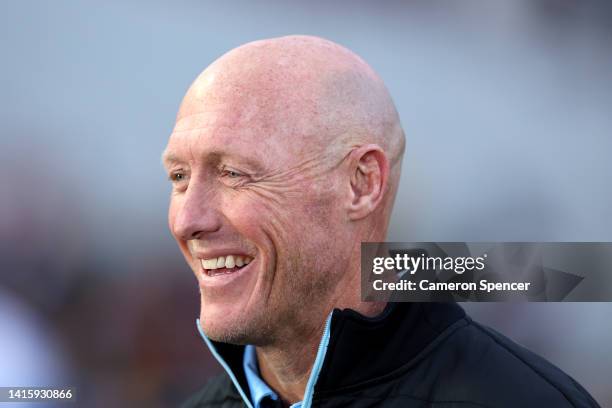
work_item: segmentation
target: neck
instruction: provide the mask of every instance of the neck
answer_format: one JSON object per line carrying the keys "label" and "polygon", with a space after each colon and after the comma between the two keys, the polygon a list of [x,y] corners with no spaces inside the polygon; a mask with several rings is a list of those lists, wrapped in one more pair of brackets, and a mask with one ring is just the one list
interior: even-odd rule
{"label": "neck", "polygon": [[310,318],[301,319],[301,325],[297,325],[282,335],[279,340],[268,345],[256,347],[260,374],[269,386],[278,393],[280,398],[286,403],[294,403],[303,400],[305,391],[319,347],[327,317],[334,308],[344,309],[349,308],[370,317],[380,314],[386,306],[386,302],[362,302],[360,293],[361,281],[359,270],[360,265],[360,243],[353,248],[355,256],[350,257],[347,261],[347,270],[354,273],[344,273],[335,286],[334,295],[309,307]]}
{"label": "neck", "polygon": [[320,325],[313,327],[312,331],[306,335],[302,334],[299,339],[295,338],[280,345],[276,345],[256,348],[260,374],[267,384],[278,393],[283,402],[291,404],[302,400],[317,352],[319,343],[324,330],[325,318]]}
{"label": "neck", "polygon": [[[304,327],[299,332],[287,333],[283,336],[283,341],[264,346],[256,346],[260,375],[272,389],[276,391],[283,402],[291,404],[303,400],[305,391],[317,353],[324,329],[327,317],[334,308],[344,309],[349,308],[370,317],[380,314],[386,306],[386,302],[361,302],[359,293],[357,298],[338,297],[329,302],[332,306],[321,309],[317,314],[319,318],[304,331]],[[359,275],[352,274],[354,282],[344,282],[340,287],[345,288],[349,287],[356,288],[360,287]]]}

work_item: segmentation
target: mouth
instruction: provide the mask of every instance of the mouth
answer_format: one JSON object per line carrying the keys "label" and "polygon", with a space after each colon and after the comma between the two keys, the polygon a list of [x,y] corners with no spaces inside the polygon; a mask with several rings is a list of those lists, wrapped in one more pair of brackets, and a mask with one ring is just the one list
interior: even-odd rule
{"label": "mouth", "polygon": [[214,258],[205,259],[201,259],[200,262],[205,275],[212,277],[231,274],[240,270],[247,266],[247,265],[253,261],[253,257],[242,255],[228,255]]}

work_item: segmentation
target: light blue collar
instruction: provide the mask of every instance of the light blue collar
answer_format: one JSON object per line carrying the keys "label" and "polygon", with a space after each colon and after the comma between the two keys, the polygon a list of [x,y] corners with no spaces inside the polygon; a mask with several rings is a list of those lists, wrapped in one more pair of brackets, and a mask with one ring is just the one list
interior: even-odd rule
{"label": "light blue collar", "polygon": [[[252,373],[260,382],[259,386],[263,385],[258,392],[263,391],[259,394],[253,391],[253,386],[257,381],[252,382],[249,377],[249,370],[247,366],[247,352],[252,348],[251,362],[256,362],[254,346],[246,346],[243,365],[251,393],[255,402],[255,407],[245,392],[240,385],[235,375],[229,366],[218,352],[212,342],[204,333],[201,327],[199,319],[196,319],[197,328],[201,336],[215,358],[222,366],[229,376],[248,408],[258,408],[262,398],[265,398],[266,388],[273,394],[266,394],[278,397],[270,388],[259,376],[259,372],[255,364],[256,375]],[[330,313],[326,320],[322,337],[320,341],[317,353],[305,391],[303,401],[293,404],[291,408],[311,408],[313,399],[315,386],[324,361],[329,342],[332,313]]]}
{"label": "light blue collar", "polygon": [[260,376],[255,348],[252,344],[245,347],[243,362],[243,367],[250,392],[251,399],[254,405],[254,408],[261,408],[262,401],[266,398],[270,398],[275,401],[278,400],[278,396],[267,384]]}

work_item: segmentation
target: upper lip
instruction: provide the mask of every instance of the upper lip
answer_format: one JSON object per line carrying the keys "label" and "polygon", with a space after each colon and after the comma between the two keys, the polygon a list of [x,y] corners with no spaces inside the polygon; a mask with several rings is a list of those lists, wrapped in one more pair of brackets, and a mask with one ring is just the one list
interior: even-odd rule
{"label": "upper lip", "polygon": [[246,256],[254,258],[254,255],[249,254],[245,250],[234,248],[218,249],[192,252],[192,256],[198,259],[211,259],[229,255]]}

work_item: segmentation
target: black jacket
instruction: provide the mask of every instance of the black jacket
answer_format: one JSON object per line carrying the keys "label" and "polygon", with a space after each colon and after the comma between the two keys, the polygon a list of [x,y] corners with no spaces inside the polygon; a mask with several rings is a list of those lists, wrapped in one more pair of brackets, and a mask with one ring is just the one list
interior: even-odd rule
{"label": "black jacket", "polygon": [[[577,382],[547,361],[492,330],[471,320],[460,307],[452,303],[390,303],[382,314],[374,318],[367,318],[351,310],[334,310],[331,322],[331,333],[327,351],[314,391],[313,407],[387,407],[418,408],[553,407],[598,407],[597,403]],[[206,387],[191,398],[183,408],[205,407],[232,408],[246,406],[228,376],[224,374],[210,381]],[[243,390],[249,390],[242,368],[243,346],[215,343],[217,350],[235,374]]]}

